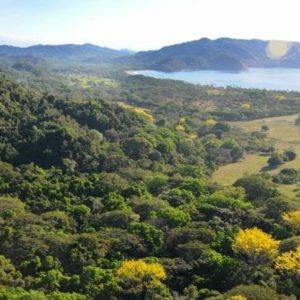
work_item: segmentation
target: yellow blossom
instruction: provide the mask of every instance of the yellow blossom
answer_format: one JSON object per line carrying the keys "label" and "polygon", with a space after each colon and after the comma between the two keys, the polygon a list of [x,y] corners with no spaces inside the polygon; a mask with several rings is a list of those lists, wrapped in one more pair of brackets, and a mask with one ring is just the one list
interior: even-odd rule
{"label": "yellow blossom", "polygon": [[144,109],[136,107],[134,107],[130,110],[134,111],[137,114],[146,119],[150,122],[153,122],[154,120],[153,116],[147,111]]}
{"label": "yellow blossom", "polygon": [[286,100],[286,96],[282,95],[277,95],[276,98],[276,100],[281,101]]}
{"label": "yellow blossom", "polygon": [[175,130],[178,131],[184,132],[185,131],[185,127],[179,124],[175,126]]}
{"label": "yellow blossom", "polygon": [[206,126],[214,126],[217,122],[213,119],[207,119],[205,122]]}
{"label": "yellow blossom", "polygon": [[243,109],[248,110],[252,107],[251,106],[249,103],[245,103],[241,105],[242,110]]}
{"label": "yellow blossom", "polygon": [[186,119],[183,117],[181,117],[179,120],[179,124],[183,125],[184,123],[185,125]]}
{"label": "yellow blossom", "polygon": [[162,280],[166,279],[166,274],[164,270],[163,266],[158,263],[147,263],[141,259],[137,260],[127,260],[123,262],[121,266],[117,271],[117,275],[121,280],[125,282],[130,283],[130,286],[140,287],[143,286],[147,288],[154,288],[160,285]]}
{"label": "yellow blossom", "polygon": [[137,107],[121,102],[117,103],[122,107],[131,111],[132,111],[140,116],[144,118],[150,122],[154,122],[154,118],[149,110],[144,109],[139,107]]}
{"label": "yellow blossom", "polygon": [[278,252],[279,242],[273,239],[272,236],[264,232],[258,228],[255,227],[250,229],[240,230],[235,239],[233,243],[233,248],[235,252],[248,256],[250,258],[256,258],[262,256],[269,258],[270,257],[276,256]]}
{"label": "yellow blossom", "polygon": [[300,210],[296,210],[298,211],[294,211],[286,213],[285,212],[282,216],[282,219],[292,227],[295,229],[300,229]]}
{"label": "yellow blossom", "polygon": [[191,140],[195,140],[197,137],[197,135],[195,134],[191,134],[190,137]]}
{"label": "yellow blossom", "polygon": [[279,256],[275,258],[275,268],[280,271],[285,272],[291,272],[297,275],[298,276],[300,276],[300,246],[298,246],[295,251],[292,251],[286,252]]}
{"label": "yellow blossom", "polygon": [[230,296],[232,297],[225,299],[228,300],[247,300],[247,298],[241,295],[236,295],[234,296]]}

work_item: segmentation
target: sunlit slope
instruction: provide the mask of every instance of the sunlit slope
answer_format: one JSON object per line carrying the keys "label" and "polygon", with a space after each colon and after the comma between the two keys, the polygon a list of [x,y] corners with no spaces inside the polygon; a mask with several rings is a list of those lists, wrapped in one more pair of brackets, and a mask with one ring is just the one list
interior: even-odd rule
{"label": "sunlit slope", "polygon": [[[268,126],[267,137],[271,144],[273,144],[276,150],[281,150],[292,149],[296,152],[297,156],[295,160],[287,162],[275,169],[268,171],[269,174],[274,175],[284,168],[291,168],[300,169],[300,127],[295,125],[295,121],[298,115],[291,115],[289,116],[283,116],[243,122],[233,122],[232,125],[240,128],[248,132],[259,131],[263,125]],[[223,166],[215,172],[212,179],[220,184],[229,185],[233,184],[236,180],[245,174],[255,174],[261,172],[262,168],[266,166],[269,157],[267,156],[256,154],[248,154],[239,162]],[[292,196],[297,192],[298,184],[290,185],[279,184],[279,189],[286,194]]]}

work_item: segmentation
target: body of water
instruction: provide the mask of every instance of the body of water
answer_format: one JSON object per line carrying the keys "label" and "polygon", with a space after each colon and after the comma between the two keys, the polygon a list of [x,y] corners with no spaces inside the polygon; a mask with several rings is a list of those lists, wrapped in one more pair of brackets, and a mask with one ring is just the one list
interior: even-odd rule
{"label": "body of water", "polygon": [[148,70],[138,71],[129,71],[128,73],[132,75],[138,74],[162,79],[169,79],[180,80],[194,84],[211,85],[219,87],[225,87],[229,86],[247,88],[254,88],[276,90],[300,91],[300,69],[286,68],[252,68],[245,71],[237,72],[226,72],[209,70],[199,71],[186,71],[172,72],[168,73],[164,72]]}

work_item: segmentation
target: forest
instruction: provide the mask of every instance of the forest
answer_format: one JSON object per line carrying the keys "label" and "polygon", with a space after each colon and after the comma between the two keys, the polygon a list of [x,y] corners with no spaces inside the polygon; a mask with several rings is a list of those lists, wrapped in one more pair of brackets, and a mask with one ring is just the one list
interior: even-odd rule
{"label": "forest", "polygon": [[269,128],[265,126],[250,132],[237,127],[233,123],[278,116],[292,115],[300,112],[300,93],[279,91],[201,86],[170,80],[161,80],[125,74],[129,66],[116,64],[73,63],[50,62],[45,60],[1,55],[0,64],[0,300],[112,300],[116,299],[191,300],[300,300],[300,201],[295,197],[287,197],[278,187],[278,182],[288,184],[298,180],[298,170],[286,169],[273,176],[266,172],[258,174],[244,174],[231,185],[223,185],[212,180],[213,173],[223,166],[241,161],[249,153],[263,155],[267,160],[267,169],[274,169],[297,159],[298,153],[289,148],[278,150],[267,137]]}

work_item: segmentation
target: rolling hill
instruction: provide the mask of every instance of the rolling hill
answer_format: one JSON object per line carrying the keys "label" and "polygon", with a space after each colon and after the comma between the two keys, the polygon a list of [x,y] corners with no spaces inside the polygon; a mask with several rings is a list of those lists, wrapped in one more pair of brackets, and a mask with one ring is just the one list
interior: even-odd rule
{"label": "rolling hill", "polygon": [[0,56],[30,56],[37,57],[45,59],[58,60],[76,60],[90,62],[103,62],[119,57],[131,54],[130,50],[116,50],[104,47],[100,47],[95,45],[89,44],[78,45],[72,44],[67,44],[63,45],[36,45],[24,48],[4,45],[0,46]]}

